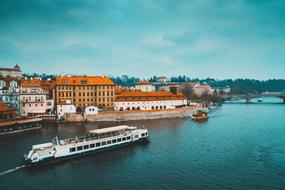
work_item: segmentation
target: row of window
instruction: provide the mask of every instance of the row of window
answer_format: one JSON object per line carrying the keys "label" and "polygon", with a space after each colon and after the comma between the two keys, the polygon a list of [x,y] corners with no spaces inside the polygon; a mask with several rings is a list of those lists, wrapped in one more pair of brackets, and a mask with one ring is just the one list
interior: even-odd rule
{"label": "row of window", "polygon": [[[158,109],[165,109],[168,107],[164,106],[151,106],[152,111],[153,110]],[[138,107],[127,107],[126,109],[127,111],[134,110],[139,110],[142,108]],[[121,111],[124,111],[124,108],[122,107],[121,106],[119,110]],[[144,107],[145,109],[147,108],[145,107]]]}
{"label": "row of window", "polygon": [[130,136],[126,137],[110,140],[96,143],[94,143],[90,144],[82,146],[81,146],[70,148],[70,152],[80,151],[82,150],[91,149],[97,147],[104,146],[108,144],[114,143],[121,142],[128,140],[130,140]]}
{"label": "row of window", "polygon": [[[75,86],[71,87],[73,86],[58,86],[58,90],[73,90],[71,89],[75,90]],[[95,87],[97,86],[79,86],[78,89],[81,90],[95,90]],[[98,86],[97,89],[101,89],[105,90],[103,89],[109,90],[109,89],[111,90],[115,88],[112,86]]]}
{"label": "row of window", "polygon": [[[66,97],[64,96],[68,97],[71,97],[72,93],[70,92],[58,92],[58,96],[61,97]],[[114,92],[109,92],[108,90],[105,94],[105,92],[100,93],[102,92],[98,92],[98,96],[102,96],[100,95],[104,96],[106,95],[107,96],[113,96],[114,94]],[[86,96],[84,95],[89,96],[93,96],[93,92],[89,92],[91,93],[87,92],[86,93],[84,92],[79,92],[78,96]],[[76,94],[74,91],[73,94],[74,98],[76,95]],[[95,92],[94,95],[95,97]]]}

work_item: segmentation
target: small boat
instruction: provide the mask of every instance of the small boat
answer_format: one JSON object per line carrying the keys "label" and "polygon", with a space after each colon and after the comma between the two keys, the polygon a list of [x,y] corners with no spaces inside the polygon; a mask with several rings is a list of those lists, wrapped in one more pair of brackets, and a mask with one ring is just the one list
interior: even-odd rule
{"label": "small boat", "polygon": [[47,164],[65,160],[95,153],[100,152],[127,145],[146,140],[149,135],[148,129],[144,128],[139,128],[125,125],[117,126],[99,129],[91,130],[89,132],[86,136],[60,140],[57,137],[52,140],[52,142],[48,143],[33,145],[32,148],[27,155],[24,153],[24,164],[27,166],[33,166]]}
{"label": "small boat", "polygon": [[4,135],[16,133],[32,130],[40,129],[41,127],[41,123],[42,119],[37,117],[33,118],[18,118],[10,120],[5,121],[0,123],[0,135]]}
{"label": "small boat", "polygon": [[208,114],[202,111],[198,111],[197,113],[192,115],[192,120],[195,121],[200,121],[208,119]]}

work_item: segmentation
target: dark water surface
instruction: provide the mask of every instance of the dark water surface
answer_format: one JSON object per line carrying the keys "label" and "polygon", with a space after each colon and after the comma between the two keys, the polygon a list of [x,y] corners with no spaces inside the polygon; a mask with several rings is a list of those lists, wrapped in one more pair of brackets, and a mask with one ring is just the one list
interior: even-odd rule
{"label": "dark water surface", "polygon": [[[220,189],[254,190],[267,189],[285,189],[285,105],[280,103],[272,104],[263,104],[226,104],[210,113],[211,118],[207,122],[201,123],[195,123],[188,119],[174,119],[128,122],[128,124],[148,127],[151,135],[149,143],[127,147],[48,167],[32,170],[25,168],[0,176],[0,190],[33,189],[66,189],[70,190],[87,189],[191,189],[205,189],[209,190]],[[112,123],[75,123],[70,124],[44,124],[43,128],[37,132],[25,133],[7,137],[0,137],[0,172],[9,170],[21,165],[22,154],[30,149],[33,144],[48,142],[57,135],[61,138],[72,137],[76,135],[83,135],[90,129],[113,125]],[[281,100],[273,100],[277,102]]]}

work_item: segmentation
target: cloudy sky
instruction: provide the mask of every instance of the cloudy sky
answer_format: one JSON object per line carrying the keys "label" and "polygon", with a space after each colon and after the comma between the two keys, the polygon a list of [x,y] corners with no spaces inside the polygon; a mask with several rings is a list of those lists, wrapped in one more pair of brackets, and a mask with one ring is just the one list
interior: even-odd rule
{"label": "cloudy sky", "polygon": [[181,75],[186,75],[192,78],[197,77],[203,78],[210,77],[221,79],[228,78],[255,78],[259,79],[278,78],[285,78],[285,0],[279,0],[174,0],[51,0],[0,0],[0,67],[11,67],[18,63],[24,72],[28,73],[83,74],[108,75],[119,75],[126,74],[144,77],[149,77],[155,74],[168,76]]}

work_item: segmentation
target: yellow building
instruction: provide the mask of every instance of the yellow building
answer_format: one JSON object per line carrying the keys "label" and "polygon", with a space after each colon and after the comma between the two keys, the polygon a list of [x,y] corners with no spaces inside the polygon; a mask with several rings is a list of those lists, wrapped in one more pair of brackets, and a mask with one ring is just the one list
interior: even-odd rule
{"label": "yellow building", "polygon": [[56,104],[59,104],[68,100],[77,107],[81,108],[82,110],[86,107],[92,105],[101,108],[109,109],[113,109],[113,104],[115,97],[115,86],[114,82],[105,76],[58,76],[56,79]]}

